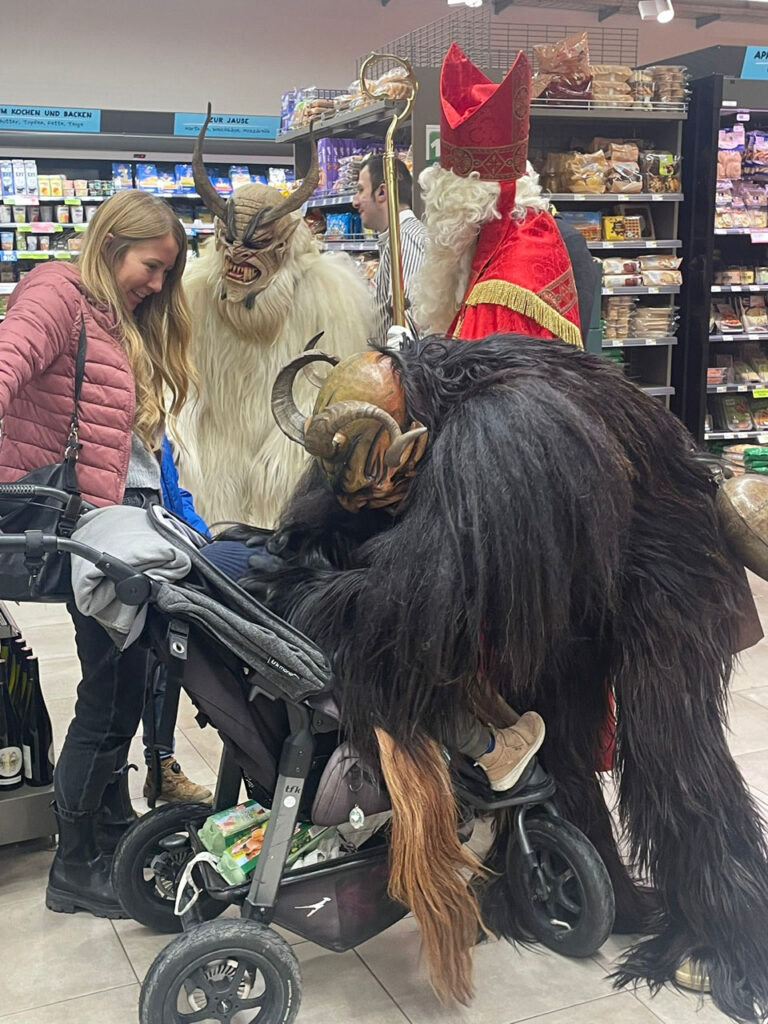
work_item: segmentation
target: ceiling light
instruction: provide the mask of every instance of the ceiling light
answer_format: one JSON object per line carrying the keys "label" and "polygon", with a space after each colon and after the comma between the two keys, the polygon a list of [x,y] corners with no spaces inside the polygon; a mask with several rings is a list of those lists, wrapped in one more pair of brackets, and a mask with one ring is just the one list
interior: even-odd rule
{"label": "ceiling light", "polygon": [[638,10],[642,20],[656,20],[662,24],[670,22],[674,17],[674,10],[671,0],[639,0],[638,5]]}
{"label": "ceiling light", "polygon": [[465,5],[468,7],[481,7],[484,0],[447,0],[448,6],[454,6]]}

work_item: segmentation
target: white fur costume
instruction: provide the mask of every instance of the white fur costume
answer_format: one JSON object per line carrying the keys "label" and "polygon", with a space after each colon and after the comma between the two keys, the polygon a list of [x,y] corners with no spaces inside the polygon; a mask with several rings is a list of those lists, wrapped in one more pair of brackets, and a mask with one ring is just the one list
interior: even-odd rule
{"label": "white fur costume", "polygon": [[[179,455],[180,483],[192,492],[199,512],[209,523],[231,520],[270,528],[308,460],[302,448],[289,440],[276,426],[270,408],[271,387],[281,368],[303,350],[315,333],[325,332],[317,348],[342,357],[364,348],[373,329],[373,299],[369,287],[346,253],[320,253],[306,224],[298,223],[280,268],[248,310],[244,303],[221,300],[226,260],[211,239],[187,268],[184,279],[193,325],[191,357],[200,375],[200,396],[189,401],[179,420],[178,433],[187,450]],[[310,414],[317,391],[307,380],[297,380],[295,394],[298,406]],[[301,220],[300,213],[289,213],[287,217]]]}

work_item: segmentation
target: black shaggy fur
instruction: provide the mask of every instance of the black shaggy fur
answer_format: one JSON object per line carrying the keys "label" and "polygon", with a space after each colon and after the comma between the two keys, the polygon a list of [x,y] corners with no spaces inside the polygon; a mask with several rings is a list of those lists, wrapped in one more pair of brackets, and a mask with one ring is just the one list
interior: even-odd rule
{"label": "black shaggy fur", "polygon": [[[400,514],[343,512],[313,469],[293,500],[273,541],[291,565],[272,580],[272,605],[334,656],[346,726],[359,746],[375,757],[371,726],[380,725],[408,749],[422,731],[447,736],[457,708],[472,709],[488,684],[516,709],[537,709],[548,723],[542,761],[557,781],[561,810],[593,840],[612,874],[620,923],[651,936],[629,951],[615,978],[620,986],[644,978],[655,986],[670,979],[683,956],[696,955],[710,971],[715,1004],[737,1020],[754,1021],[768,1016],[768,854],[760,819],[726,744],[723,716],[746,578],[725,548],[715,511],[713,482],[681,424],[607,362],[558,342],[499,335],[476,343],[429,338],[392,357],[399,368],[411,416],[429,427],[429,446]],[[622,819],[634,864],[654,888],[635,885],[619,857],[595,770],[609,683],[616,699],[616,763]],[[501,934],[520,936],[512,912],[498,913],[499,878],[491,884],[492,925]],[[505,838],[501,828],[496,855],[502,857]]]}

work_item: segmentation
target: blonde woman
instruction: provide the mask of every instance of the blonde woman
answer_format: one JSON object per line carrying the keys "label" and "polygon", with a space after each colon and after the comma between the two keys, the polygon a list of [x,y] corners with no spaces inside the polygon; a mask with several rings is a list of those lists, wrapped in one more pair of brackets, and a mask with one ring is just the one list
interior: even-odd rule
{"label": "blonde woman", "polygon": [[[158,499],[161,481],[158,456],[166,421],[177,414],[188,394],[192,373],[188,357],[190,322],[181,284],[186,255],[185,229],[165,201],[134,191],[117,194],[102,205],[91,222],[77,267],[57,262],[38,268],[14,290],[0,333],[0,480],[10,481],[34,469],[61,460],[73,410],[75,362],[81,328],[85,328],[87,351],[79,408],[78,482],[83,495],[94,504],[141,504]],[[124,772],[128,748],[142,714],[148,654],[136,644],[119,654],[104,630],[70,605],[82,673],[74,716],[56,766],[54,781],[60,842],[51,870],[46,900],[49,909],[65,913],[83,909],[102,917],[125,917],[111,888],[102,832],[126,827],[133,815]]]}

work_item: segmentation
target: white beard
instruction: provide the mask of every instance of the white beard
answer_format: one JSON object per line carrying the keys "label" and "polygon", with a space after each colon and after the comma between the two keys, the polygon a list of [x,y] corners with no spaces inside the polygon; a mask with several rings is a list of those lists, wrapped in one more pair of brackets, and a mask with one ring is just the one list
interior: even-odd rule
{"label": "white beard", "polygon": [[[249,312],[244,305],[220,302],[223,256],[208,242],[199,259],[189,263],[183,279],[193,322],[190,356],[200,375],[200,395],[188,401],[179,419],[177,433],[184,447],[179,454],[180,481],[193,495],[199,512],[208,522],[233,521],[271,528],[294,488],[309,459],[300,445],[289,440],[275,424],[270,407],[271,387],[281,368],[304,350],[308,340],[321,331],[326,332],[316,348],[342,358],[364,348],[375,324],[372,292],[346,253],[320,254],[304,225],[299,226],[283,265]],[[317,390],[299,373],[294,390],[297,405],[310,415]]]}
{"label": "white beard", "polygon": [[[501,190],[499,183],[480,180],[475,171],[465,178],[436,164],[425,169],[419,178],[425,206],[424,220],[427,231],[427,241],[425,262],[414,283],[414,313],[416,321],[431,333],[445,333],[455,317],[465,296],[478,236],[483,225],[499,217],[498,202]],[[542,197],[537,176],[529,163],[528,173],[517,181],[513,216],[525,217],[530,209],[547,209],[548,201]]]}

